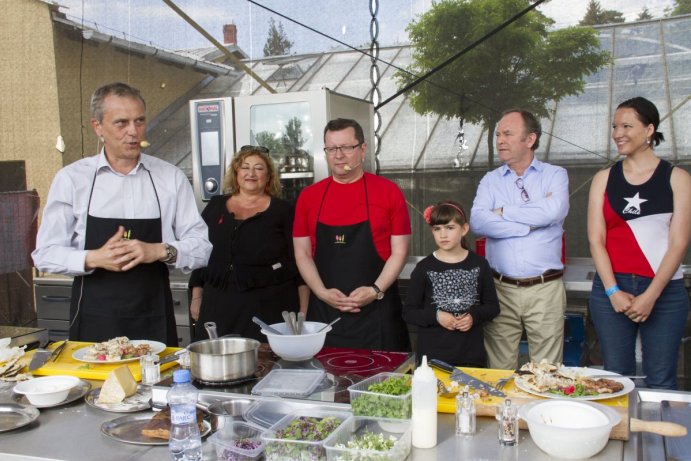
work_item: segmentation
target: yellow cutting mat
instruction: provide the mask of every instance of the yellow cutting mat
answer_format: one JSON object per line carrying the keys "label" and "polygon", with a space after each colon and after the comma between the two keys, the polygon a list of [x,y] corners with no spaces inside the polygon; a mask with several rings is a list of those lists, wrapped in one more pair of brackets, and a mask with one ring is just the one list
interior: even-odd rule
{"label": "yellow cutting mat", "polygon": [[[610,439],[628,440],[629,418],[628,404],[629,400],[628,394],[614,398],[599,400],[595,402],[613,407],[622,417],[620,424],[614,427],[610,435]],[[464,372],[493,386],[500,379],[511,376],[514,370],[472,368],[458,367]],[[541,400],[545,398],[525,392],[515,386],[513,379],[504,387],[503,392],[517,405],[536,400]],[[476,408],[478,416],[495,416],[496,406],[503,404],[504,398],[489,395],[476,400]],[[455,396],[450,398],[438,396],[438,412],[445,413],[455,413],[456,406],[455,401]],[[434,368],[435,376],[448,386],[450,381],[449,374]],[[525,422],[521,420],[521,428],[526,429]]]}
{"label": "yellow cutting mat", "polygon": [[[97,364],[80,362],[72,358],[73,353],[77,350],[95,344],[90,342],[85,342],[69,341],[55,362],[49,360],[44,366],[35,370],[31,373],[35,375],[70,375],[85,379],[98,380],[105,380],[110,372],[123,365],[127,365],[137,381],[141,381],[141,371],[138,359],[128,363],[106,364]],[[158,355],[162,358],[181,349],[179,348],[167,347],[164,351]],[[161,371],[175,366],[178,362],[174,361],[161,365]],[[63,343],[59,342],[51,345],[48,349],[53,349]],[[35,351],[29,351],[26,355],[30,359],[33,355]]]}

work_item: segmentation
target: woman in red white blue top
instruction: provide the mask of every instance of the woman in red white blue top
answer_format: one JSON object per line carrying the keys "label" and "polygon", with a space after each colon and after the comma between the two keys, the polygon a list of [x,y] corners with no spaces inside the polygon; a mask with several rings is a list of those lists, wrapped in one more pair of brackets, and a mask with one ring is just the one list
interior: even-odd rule
{"label": "woman in red white blue top", "polygon": [[615,113],[612,125],[612,137],[623,160],[596,174],[590,190],[588,213],[588,236],[597,274],[593,281],[589,309],[601,347],[605,369],[623,374],[636,374],[635,344],[639,332],[641,337],[643,370],[646,387],[675,389],[678,351],[689,310],[689,300],[680,266],[689,242],[691,225],[691,178],[687,172],[658,157],[652,149],[665,139],[658,129],[660,116],[654,104],[641,96],[620,103]]}

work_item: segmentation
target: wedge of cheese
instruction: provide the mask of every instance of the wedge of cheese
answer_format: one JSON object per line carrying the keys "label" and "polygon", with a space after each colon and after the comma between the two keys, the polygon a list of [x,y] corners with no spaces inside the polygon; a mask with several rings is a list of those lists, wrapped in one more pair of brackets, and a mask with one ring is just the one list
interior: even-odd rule
{"label": "wedge of cheese", "polygon": [[112,403],[120,403],[127,397],[135,394],[137,390],[137,383],[132,374],[128,366],[125,365],[113,370],[107,377],[101,389],[97,402],[101,404]]}

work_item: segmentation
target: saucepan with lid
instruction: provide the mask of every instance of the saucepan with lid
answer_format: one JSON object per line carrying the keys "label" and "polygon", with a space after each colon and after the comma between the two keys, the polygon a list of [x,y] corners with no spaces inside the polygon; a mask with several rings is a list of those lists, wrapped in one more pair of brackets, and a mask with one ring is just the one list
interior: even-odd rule
{"label": "saucepan with lid", "polygon": [[237,380],[253,376],[257,368],[259,341],[247,338],[225,336],[220,338],[216,337],[216,325],[212,322],[208,322],[204,325],[211,339],[195,342],[186,347],[189,353],[191,374],[197,379],[204,382],[221,383]]}

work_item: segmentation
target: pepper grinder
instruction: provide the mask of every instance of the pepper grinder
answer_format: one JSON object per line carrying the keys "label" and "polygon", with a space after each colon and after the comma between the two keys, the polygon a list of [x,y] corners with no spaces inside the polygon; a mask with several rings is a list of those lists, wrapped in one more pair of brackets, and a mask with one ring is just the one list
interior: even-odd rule
{"label": "pepper grinder", "polygon": [[518,425],[517,408],[513,406],[510,399],[506,399],[503,406],[497,406],[497,418],[499,423],[498,428],[498,439],[500,444],[506,446],[513,446],[518,444]]}
{"label": "pepper grinder", "polygon": [[469,395],[468,387],[466,386],[462,394],[458,394],[456,398],[456,436],[471,436],[475,434],[476,428],[476,409],[473,397]]}

